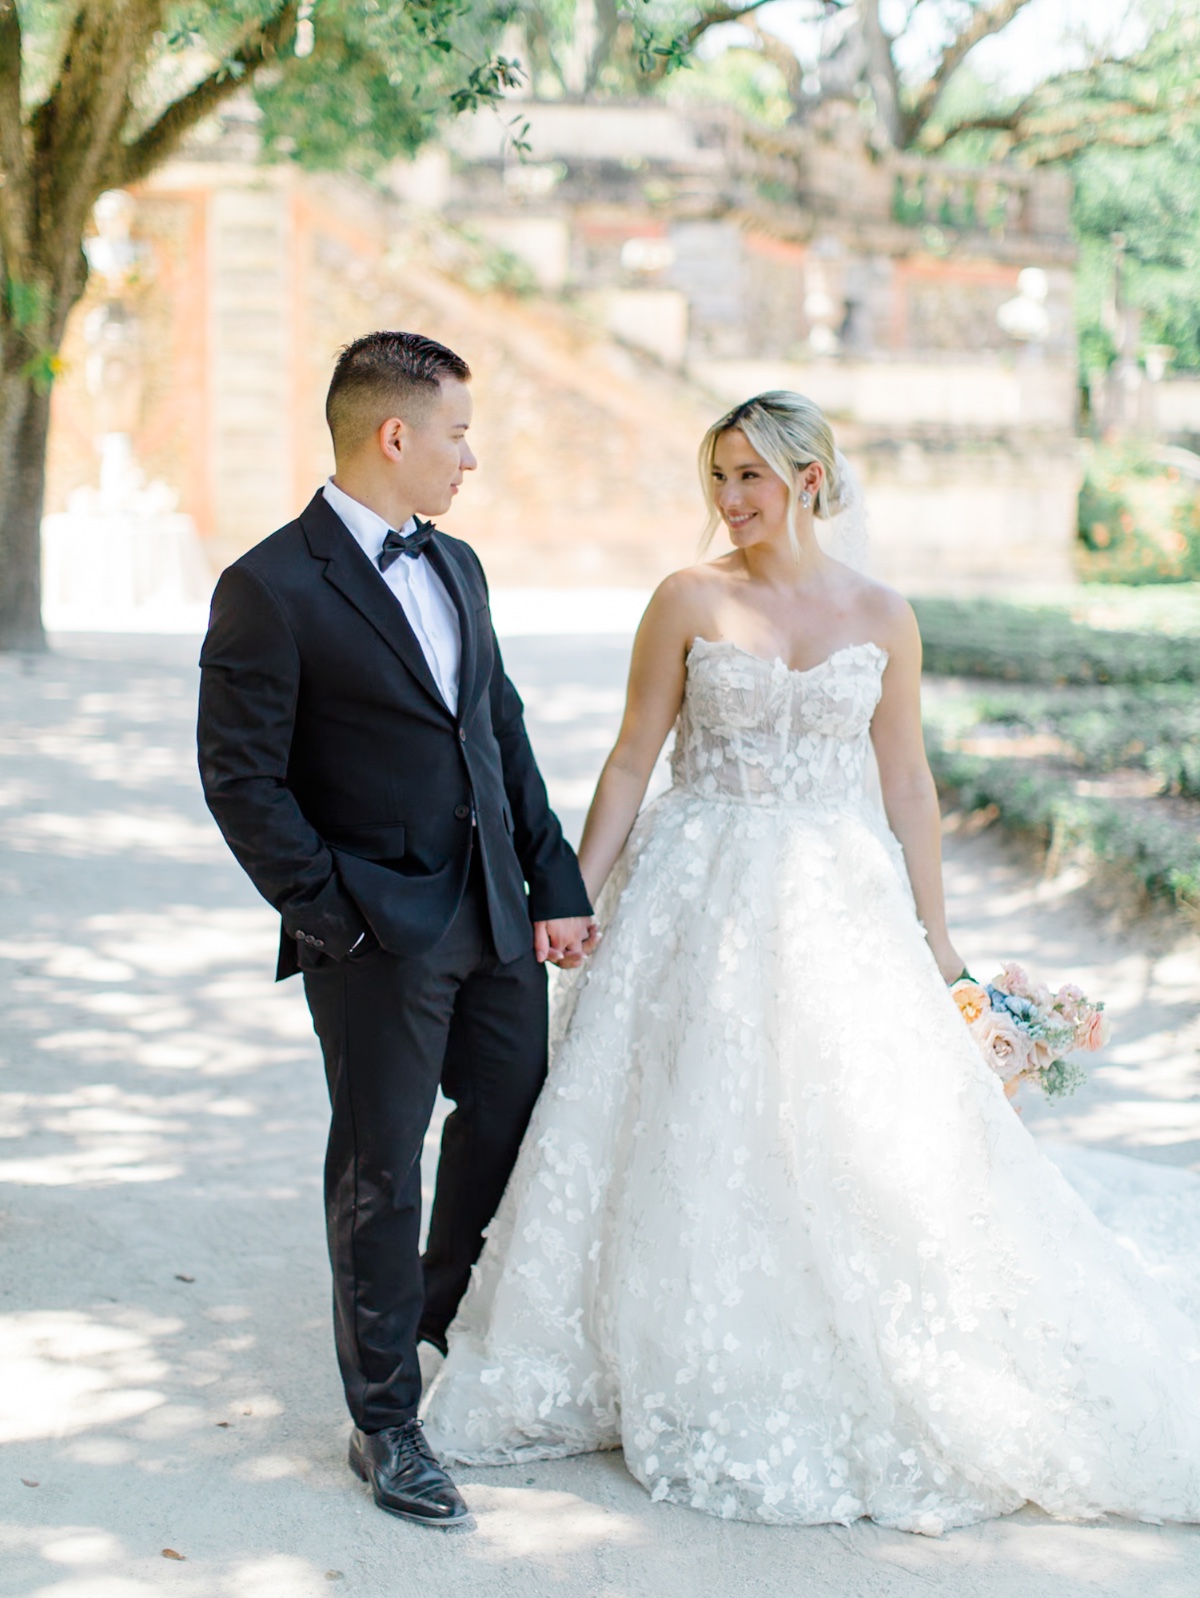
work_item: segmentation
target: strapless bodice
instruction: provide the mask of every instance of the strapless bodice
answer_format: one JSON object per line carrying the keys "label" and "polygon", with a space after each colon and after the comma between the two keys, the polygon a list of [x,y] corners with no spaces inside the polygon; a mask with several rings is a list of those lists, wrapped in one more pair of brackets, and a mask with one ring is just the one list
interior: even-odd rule
{"label": "strapless bodice", "polygon": [[767,660],[726,641],[713,642],[697,636],[688,654],[685,692],[671,762],[674,787],[704,798],[759,804],[800,804],[839,809],[858,804],[865,794],[870,722],[880,697],[887,652],[872,642],[841,647],[813,668],[795,671],[779,659]]}

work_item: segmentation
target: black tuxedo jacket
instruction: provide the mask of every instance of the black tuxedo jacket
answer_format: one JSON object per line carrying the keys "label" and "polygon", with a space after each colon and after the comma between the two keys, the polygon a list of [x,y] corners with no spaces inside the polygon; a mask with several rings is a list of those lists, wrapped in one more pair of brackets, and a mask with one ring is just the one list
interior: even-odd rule
{"label": "black tuxedo jacket", "polygon": [[226,569],[217,584],[201,660],[198,748],[204,794],[223,836],[259,891],[281,913],[280,979],[323,955],[342,959],[366,929],[392,954],[421,954],[439,942],[462,900],[473,848],[479,851],[496,954],[508,962],[531,948],[531,921],[589,914],[589,903],[575,857],[552,810],[525,731],[522,702],[505,674],[491,623],[486,583],[478,558],[468,545],[438,531],[425,552],[457,607],[462,641],[458,714],[445,705],[401,605],[320,492],[302,514]]}

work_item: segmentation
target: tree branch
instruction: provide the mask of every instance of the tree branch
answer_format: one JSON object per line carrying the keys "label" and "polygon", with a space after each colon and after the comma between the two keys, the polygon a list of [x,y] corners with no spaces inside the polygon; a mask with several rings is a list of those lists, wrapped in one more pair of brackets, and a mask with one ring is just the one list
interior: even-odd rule
{"label": "tree branch", "polygon": [[927,129],[920,148],[932,153],[960,134],[978,131],[1007,134],[1010,147],[1032,165],[1067,159],[1099,144],[1118,148],[1140,148],[1163,138],[1172,120],[1200,109],[1200,81],[1193,79],[1165,104],[1155,84],[1149,85],[1149,92],[1139,94],[1139,80],[1129,74],[1130,62],[1117,58],[1103,58],[1086,67],[1048,81],[1007,111],[994,111],[960,119],[948,128]]}
{"label": "tree branch", "polygon": [[1134,125],[1119,120],[1107,125],[1095,123],[1079,125],[1056,136],[1040,135],[1049,142],[1035,144],[1027,153],[1021,152],[1027,166],[1037,166],[1055,164],[1072,158],[1091,148],[1102,147],[1130,149],[1145,149],[1158,142],[1160,137],[1156,129]]}
{"label": "tree branch", "polygon": [[117,146],[130,113],[133,82],[161,20],[165,0],[78,0],[68,32],[56,86],[31,119],[38,184],[39,252],[44,248],[52,259],[62,262],[71,243],[80,237],[92,204],[105,185],[112,150]]}
{"label": "tree branch", "polygon": [[934,153],[960,134],[979,131],[1008,132],[1015,136],[1020,125],[1034,109],[1036,96],[1030,95],[1008,111],[995,110],[963,118],[948,126],[933,128],[926,126],[921,132],[919,147],[922,153]]}
{"label": "tree branch", "polygon": [[21,277],[28,247],[29,225],[28,205],[29,189],[29,157],[21,115],[21,64],[22,30],[15,0],[0,0],[0,242],[5,272]]}
{"label": "tree branch", "polygon": [[715,26],[739,21],[760,9],[763,5],[772,3],[772,0],[749,0],[749,3],[739,6],[719,4],[702,13],[693,25],[682,36],[689,46],[693,46],[707,30]]}
{"label": "tree branch", "polygon": [[794,105],[800,105],[803,98],[802,84],[803,74],[802,64],[792,49],[776,35],[767,31],[757,20],[747,25],[756,42],[756,50],[779,71],[784,80],[789,95]]}
{"label": "tree branch", "polygon": [[20,179],[27,168],[27,156],[21,133],[22,28],[15,0],[0,0],[0,160],[6,180]]}
{"label": "tree branch", "polygon": [[889,143],[895,148],[903,148],[907,140],[907,127],[900,103],[900,84],[892,47],[893,42],[884,29],[880,15],[879,0],[861,0],[861,26],[867,50],[867,76],[879,119]]}
{"label": "tree branch", "polygon": [[134,141],[117,154],[112,183],[122,186],[141,180],[173,152],[188,132],[253,77],[256,72],[273,60],[294,33],[299,11],[298,0],[286,0],[272,18],[256,26],[245,36],[236,52],[221,66],[171,105]]}
{"label": "tree branch", "polygon": [[774,0],[749,0],[749,3],[738,6],[719,3],[702,12],[691,26],[675,38],[671,48],[659,53],[655,66],[642,77],[649,82],[659,81],[667,73],[678,56],[689,54],[701,37],[712,27],[738,22],[756,12],[765,5],[771,4]]}
{"label": "tree branch", "polygon": [[943,52],[936,69],[912,99],[904,117],[904,143],[911,143],[927,123],[949,80],[972,49],[984,39],[1003,30],[1027,4],[1030,0],[994,0],[993,4],[975,10],[970,19]]}

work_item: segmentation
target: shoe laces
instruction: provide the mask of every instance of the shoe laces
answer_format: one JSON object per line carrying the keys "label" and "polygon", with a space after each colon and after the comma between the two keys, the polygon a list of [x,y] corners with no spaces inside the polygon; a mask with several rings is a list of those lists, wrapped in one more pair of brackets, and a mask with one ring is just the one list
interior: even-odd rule
{"label": "shoe laces", "polygon": [[397,1451],[408,1456],[425,1460],[435,1465],[439,1463],[424,1436],[423,1423],[419,1420],[414,1420],[397,1429],[396,1444]]}

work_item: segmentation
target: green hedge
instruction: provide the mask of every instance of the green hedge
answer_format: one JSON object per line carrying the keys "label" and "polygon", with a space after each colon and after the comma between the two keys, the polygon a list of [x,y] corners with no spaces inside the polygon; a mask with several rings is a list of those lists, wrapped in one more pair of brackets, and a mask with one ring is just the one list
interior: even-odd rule
{"label": "green hedge", "polygon": [[1051,734],[1063,742],[1065,756],[1091,772],[1107,772],[1122,767],[1147,770],[1158,776],[1161,792],[1200,799],[1200,696],[1191,684],[1153,684],[1139,686],[1040,688],[1001,685],[956,697],[948,704],[929,706],[930,721],[945,726],[949,715],[959,736],[972,727],[997,726]]}
{"label": "green hedge", "polygon": [[[925,720],[930,763],[940,787],[954,792],[968,809],[996,806],[1006,825],[1036,833],[1057,848],[1074,846],[1130,873],[1153,898],[1200,909],[1200,811],[1144,800],[1078,794],[1079,776],[1129,767],[1153,772],[1162,792],[1200,799],[1200,637],[1186,611],[1194,593],[1187,589],[1176,608],[1183,633],[1118,630],[1076,622],[1069,610],[1097,604],[1095,594],[1030,606],[997,598],[962,600],[926,598],[914,601],[925,644],[925,666],[930,674],[978,679],[927,697]],[[988,726],[1051,734],[1059,750],[1046,759],[964,753],[954,745]],[[1115,590],[1100,619],[1125,619],[1129,593]],[[1145,626],[1149,613],[1129,617]]]}
{"label": "green hedge", "polygon": [[1077,684],[1200,683],[1200,637],[1113,631],[1078,624],[1064,611],[1050,607],[1030,607],[995,599],[961,600],[925,597],[913,601],[924,642],[925,668],[930,673],[1048,684]]}
{"label": "green hedge", "polygon": [[931,768],[940,787],[952,791],[966,808],[976,810],[995,804],[1007,825],[1034,833],[1056,847],[1073,846],[1084,849],[1096,859],[1129,871],[1152,898],[1200,909],[1200,838],[1194,825],[1174,819],[1169,813],[1155,814],[1152,807],[1075,794],[1073,777],[1021,760],[995,759],[961,753],[944,746],[934,726],[926,734]]}

